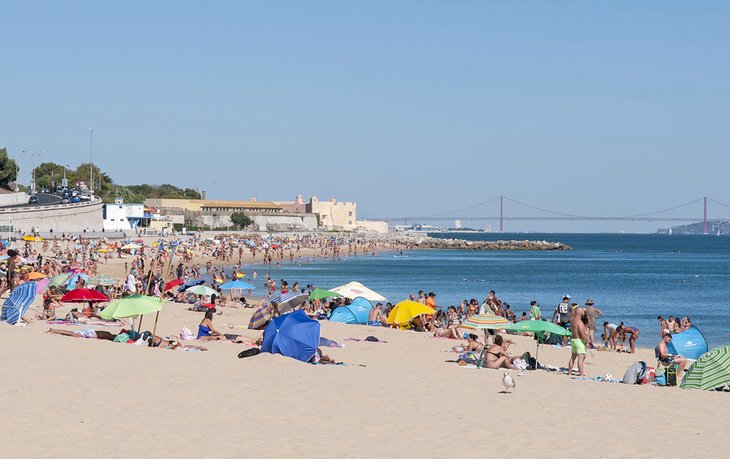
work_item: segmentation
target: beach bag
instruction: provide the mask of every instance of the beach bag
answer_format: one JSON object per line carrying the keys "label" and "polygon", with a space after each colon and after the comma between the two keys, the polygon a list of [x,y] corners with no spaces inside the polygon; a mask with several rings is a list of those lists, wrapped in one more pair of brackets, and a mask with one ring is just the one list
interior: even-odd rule
{"label": "beach bag", "polygon": [[194,336],[192,331],[186,327],[182,327],[180,334],[180,339],[183,340],[191,340],[195,339],[195,336]]}
{"label": "beach bag", "polygon": [[624,375],[623,379],[623,383],[628,384],[641,384],[648,372],[648,367],[646,363],[642,361],[638,361],[629,366]]}
{"label": "beach bag", "polygon": [[120,333],[115,337],[113,341],[116,342],[126,343],[129,339],[130,339],[128,334],[124,333]]}

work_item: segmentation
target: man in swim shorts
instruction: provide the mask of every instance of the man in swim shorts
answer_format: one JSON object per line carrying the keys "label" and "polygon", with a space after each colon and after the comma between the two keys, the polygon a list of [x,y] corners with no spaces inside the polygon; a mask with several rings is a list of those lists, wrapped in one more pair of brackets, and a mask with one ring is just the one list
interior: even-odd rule
{"label": "man in swim shorts", "polygon": [[585,376],[584,369],[584,363],[586,356],[586,344],[588,340],[586,323],[587,319],[584,308],[575,308],[570,322],[571,336],[571,357],[568,366],[568,375],[571,376],[573,371],[573,366],[577,361],[578,367],[578,376]]}

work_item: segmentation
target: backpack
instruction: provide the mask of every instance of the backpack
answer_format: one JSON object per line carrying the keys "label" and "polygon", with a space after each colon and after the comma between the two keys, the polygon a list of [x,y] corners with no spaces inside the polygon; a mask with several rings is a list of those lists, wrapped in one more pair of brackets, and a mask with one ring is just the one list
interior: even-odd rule
{"label": "backpack", "polygon": [[623,379],[623,383],[628,384],[641,384],[647,375],[648,367],[645,361],[638,361],[629,366],[624,375]]}

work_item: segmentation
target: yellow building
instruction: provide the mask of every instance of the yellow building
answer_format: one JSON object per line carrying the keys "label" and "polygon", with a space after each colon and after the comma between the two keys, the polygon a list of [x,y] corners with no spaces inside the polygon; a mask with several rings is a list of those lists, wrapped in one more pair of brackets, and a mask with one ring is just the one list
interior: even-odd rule
{"label": "yellow building", "polygon": [[312,213],[317,215],[320,228],[330,230],[340,230],[351,231],[357,229],[356,212],[356,203],[352,202],[339,202],[334,198],[328,201],[319,201],[317,197],[312,197],[307,205],[307,212]]}

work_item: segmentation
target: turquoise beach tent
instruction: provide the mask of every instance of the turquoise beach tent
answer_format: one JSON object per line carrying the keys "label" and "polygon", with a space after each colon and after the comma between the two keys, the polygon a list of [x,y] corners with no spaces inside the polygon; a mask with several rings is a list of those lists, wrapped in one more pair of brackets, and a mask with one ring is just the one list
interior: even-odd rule
{"label": "turquoise beach tent", "polygon": [[370,312],[373,306],[367,299],[360,297],[354,299],[351,304],[339,307],[334,310],[329,320],[333,322],[338,322],[350,324],[367,324]]}
{"label": "turquoise beach tent", "polygon": [[671,335],[672,339],[667,347],[670,354],[675,355],[679,354],[689,359],[695,360],[697,359],[708,351],[708,345],[706,339],[698,328],[693,325],[689,330]]}

